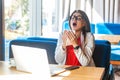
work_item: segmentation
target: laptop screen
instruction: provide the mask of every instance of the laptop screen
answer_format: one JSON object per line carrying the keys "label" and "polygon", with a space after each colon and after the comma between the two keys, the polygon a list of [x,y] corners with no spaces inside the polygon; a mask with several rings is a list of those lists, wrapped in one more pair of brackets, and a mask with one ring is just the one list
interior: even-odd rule
{"label": "laptop screen", "polygon": [[32,47],[24,46],[15,45],[11,45],[12,47],[13,54],[16,66],[16,69],[21,71],[30,72],[33,74],[38,75],[40,77],[46,77],[47,79],[47,76],[50,77],[50,71],[48,62],[47,53],[45,49],[36,48]]}

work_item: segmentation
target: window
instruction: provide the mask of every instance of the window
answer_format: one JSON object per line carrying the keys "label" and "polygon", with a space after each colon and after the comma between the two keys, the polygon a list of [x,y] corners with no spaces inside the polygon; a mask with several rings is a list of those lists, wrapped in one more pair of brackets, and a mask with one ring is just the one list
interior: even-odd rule
{"label": "window", "polygon": [[29,31],[29,10],[28,8],[29,4],[29,0],[4,0],[4,9],[5,13],[4,11],[5,19],[4,18],[5,22],[5,60],[7,60],[9,56],[8,52],[9,50],[8,51],[9,45],[9,41],[15,39],[19,37],[28,36],[30,32]]}
{"label": "window", "polygon": [[28,4],[28,0],[5,0],[5,39],[8,40],[14,39],[20,36],[25,36],[29,35],[28,31],[29,33],[29,13]]}
{"label": "window", "polygon": [[5,0],[4,5],[5,3],[5,41],[6,39],[5,44],[5,52],[6,60],[9,56],[8,48],[9,46],[9,41],[17,38],[22,38],[28,36],[36,36],[53,37],[58,37],[58,19],[59,3],[58,1],[60,0]]}
{"label": "window", "polygon": [[57,12],[58,6],[57,5],[59,4],[55,4],[59,1],[57,0],[42,0],[42,36],[51,37],[49,36],[53,37],[58,36],[56,34],[58,31],[58,25],[57,21],[58,19],[57,14],[58,16]]}

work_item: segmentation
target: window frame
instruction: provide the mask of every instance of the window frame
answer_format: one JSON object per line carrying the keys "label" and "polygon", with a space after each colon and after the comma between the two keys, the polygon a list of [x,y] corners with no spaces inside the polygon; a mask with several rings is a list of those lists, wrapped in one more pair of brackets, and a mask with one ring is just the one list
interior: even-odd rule
{"label": "window frame", "polygon": [[30,3],[29,7],[30,11],[30,24],[29,22],[30,28],[29,26],[30,30],[30,36],[41,36],[42,27],[41,26],[41,16],[42,14],[41,13],[42,9],[41,11],[42,7],[41,4],[42,6],[41,2],[42,4],[42,0],[29,0],[29,5]]}
{"label": "window frame", "polygon": [[[30,3],[29,7],[30,11],[30,24],[29,22],[30,28],[29,26],[30,30],[30,36],[42,36],[42,0],[29,0],[29,5]],[[56,20],[55,24],[57,32],[59,32],[59,2],[61,1],[57,0],[56,0],[55,4],[56,3],[55,7],[56,5],[56,13],[55,11],[56,15]]]}

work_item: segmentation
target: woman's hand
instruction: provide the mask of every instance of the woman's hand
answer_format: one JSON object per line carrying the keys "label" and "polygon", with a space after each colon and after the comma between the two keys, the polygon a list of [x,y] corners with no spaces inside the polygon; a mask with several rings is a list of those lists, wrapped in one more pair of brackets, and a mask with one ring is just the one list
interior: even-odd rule
{"label": "woman's hand", "polygon": [[67,43],[73,45],[73,47],[78,46],[77,38],[73,31],[66,31],[65,33],[67,38],[69,41],[69,43]]}
{"label": "woman's hand", "polygon": [[66,34],[67,30],[66,29],[63,33],[62,38],[63,42],[62,47],[64,51],[66,48],[66,44],[67,38]]}

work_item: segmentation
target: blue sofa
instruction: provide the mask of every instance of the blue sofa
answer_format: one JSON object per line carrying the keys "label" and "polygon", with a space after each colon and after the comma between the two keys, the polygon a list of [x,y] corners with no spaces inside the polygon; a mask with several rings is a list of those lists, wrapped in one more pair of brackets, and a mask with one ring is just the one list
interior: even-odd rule
{"label": "blue sofa", "polygon": [[95,34],[102,34],[115,35],[120,35],[120,30],[119,32],[120,28],[120,24],[108,23],[97,23],[95,26]]}
{"label": "blue sofa", "polygon": [[[117,24],[111,23],[97,23],[95,27],[95,34],[100,34],[113,35],[120,35],[120,24],[115,23]],[[117,45],[115,45],[111,44],[111,55],[110,60],[120,60],[120,45],[119,41]]]}
{"label": "blue sofa", "polygon": [[[32,47],[42,48],[47,50],[48,59],[50,64],[57,64],[54,58],[56,45],[57,45],[57,39],[50,38],[36,37],[29,37],[25,39],[17,39],[10,41],[9,50],[10,54],[10,58],[14,58],[13,57],[11,46],[12,45],[14,44],[15,45],[29,46]],[[110,43],[108,41],[104,40],[95,40],[95,50],[93,54],[93,59],[95,63],[96,67],[103,67],[105,68],[105,72],[104,79],[102,80],[106,80],[106,78],[108,78],[110,73],[111,73],[112,69],[110,72],[110,63],[109,64],[110,60],[110,49],[111,51]]]}
{"label": "blue sofa", "polygon": [[32,40],[28,39],[17,39],[10,41],[9,45],[10,43],[9,48],[9,58],[13,58],[14,57],[13,54],[12,50],[11,45],[17,45],[26,46],[40,48],[45,49],[47,51],[48,61],[50,64],[57,64],[54,58],[54,54],[56,46],[56,42],[54,41],[50,41],[38,40],[34,40],[30,39]]}

